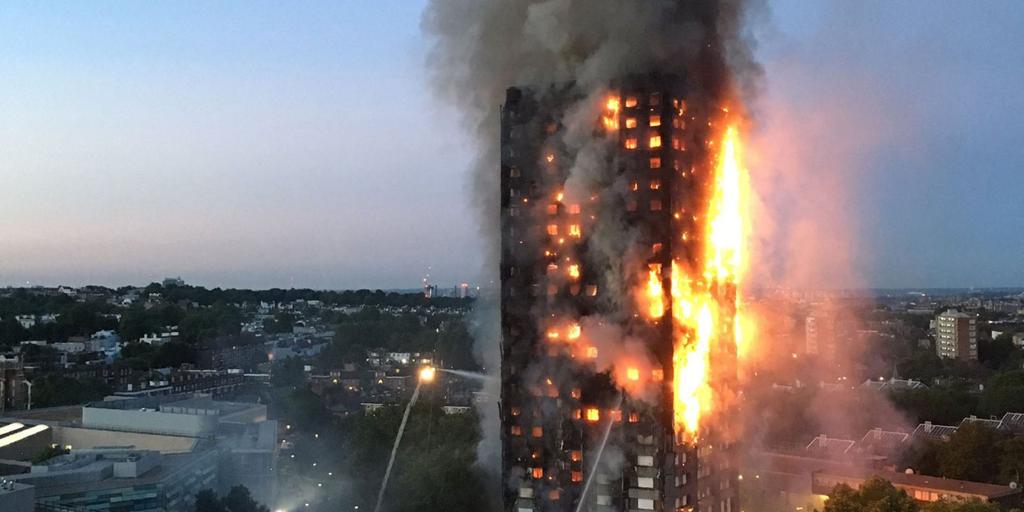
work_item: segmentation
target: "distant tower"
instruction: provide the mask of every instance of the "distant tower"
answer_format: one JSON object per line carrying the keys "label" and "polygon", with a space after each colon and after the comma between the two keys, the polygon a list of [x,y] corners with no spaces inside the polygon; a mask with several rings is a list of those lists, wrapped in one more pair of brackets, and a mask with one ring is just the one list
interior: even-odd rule
{"label": "distant tower", "polygon": [[936,316],[936,339],[935,348],[938,355],[944,358],[952,358],[964,360],[977,360],[978,356],[977,343],[977,316],[972,314],[964,313],[954,309],[950,309]]}

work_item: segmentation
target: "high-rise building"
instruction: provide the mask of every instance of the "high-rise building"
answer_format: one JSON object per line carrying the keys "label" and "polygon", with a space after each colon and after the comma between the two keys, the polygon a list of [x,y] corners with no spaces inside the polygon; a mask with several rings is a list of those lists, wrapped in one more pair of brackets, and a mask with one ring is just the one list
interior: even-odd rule
{"label": "high-rise building", "polygon": [[961,312],[955,309],[950,309],[936,316],[935,328],[936,332],[935,341],[935,350],[940,357],[967,360],[977,360],[978,356],[977,345],[977,319],[976,315]]}
{"label": "high-rise building", "polygon": [[[685,82],[677,76],[640,75],[608,84],[608,98],[595,108],[594,127],[573,127],[573,133],[594,133],[592,145],[562,136],[579,117],[570,107],[586,101],[572,85],[508,89],[501,116],[501,313],[502,335],[501,399],[503,476],[506,483],[504,510],[517,512],[578,510],[607,511],[670,510],[739,511],[733,441],[725,427],[702,425],[701,434],[685,440],[678,433],[673,401],[673,299],[671,274],[676,261],[694,261],[698,252],[695,239],[697,217],[689,214],[703,192],[694,176],[707,123],[696,122],[685,105]],[[567,181],[579,179],[580,167],[586,165],[598,191],[582,197]],[[711,354],[711,358],[734,359],[721,367],[734,369],[735,347]],[[734,300],[735,291],[725,286],[717,292]],[[637,300],[634,291],[646,289],[651,296]]]}

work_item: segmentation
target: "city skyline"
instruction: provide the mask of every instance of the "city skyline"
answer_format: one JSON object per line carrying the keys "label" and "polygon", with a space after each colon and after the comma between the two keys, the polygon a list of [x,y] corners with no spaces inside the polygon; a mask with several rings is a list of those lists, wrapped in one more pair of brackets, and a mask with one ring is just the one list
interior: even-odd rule
{"label": "city skyline", "polygon": [[[360,5],[305,4],[301,7],[227,4],[184,12],[173,4],[13,5],[0,10],[0,106],[6,114],[0,122],[0,164],[8,192],[0,206],[0,284],[143,284],[179,274],[191,283],[221,287],[413,288],[428,270],[437,284],[475,282],[485,255],[467,185],[472,146],[451,109],[430,92],[424,64],[430,45],[418,26],[424,2],[390,2]],[[778,3],[757,35],[766,77],[753,111],[762,132],[802,141],[785,156],[765,151],[766,167],[800,162],[796,180],[762,190],[779,224],[768,245],[800,242],[789,233],[820,234],[835,220],[851,233],[837,262],[791,284],[835,280],[835,286],[914,287],[1021,286],[1024,274],[1015,257],[1024,249],[1022,182],[1014,173],[1024,156],[1013,140],[1024,114],[1024,103],[1015,92],[1024,39],[1012,29],[1024,20],[1024,9],[1010,2],[989,2],[987,10],[953,5],[939,13],[920,3],[867,2],[852,8],[809,6],[794,1]],[[806,246],[810,258],[828,259],[832,253]],[[781,252],[764,265],[775,269],[791,252]],[[760,147],[777,147],[764,136]]]}

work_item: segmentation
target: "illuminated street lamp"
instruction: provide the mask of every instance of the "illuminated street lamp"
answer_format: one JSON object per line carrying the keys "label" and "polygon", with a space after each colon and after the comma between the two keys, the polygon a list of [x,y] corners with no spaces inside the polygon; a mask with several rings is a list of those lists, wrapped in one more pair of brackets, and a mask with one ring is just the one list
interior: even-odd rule
{"label": "illuminated street lamp", "polygon": [[426,366],[421,369],[419,373],[419,377],[420,381],[428,383],[434,380],[436,372],[435,368],[431,366]]}

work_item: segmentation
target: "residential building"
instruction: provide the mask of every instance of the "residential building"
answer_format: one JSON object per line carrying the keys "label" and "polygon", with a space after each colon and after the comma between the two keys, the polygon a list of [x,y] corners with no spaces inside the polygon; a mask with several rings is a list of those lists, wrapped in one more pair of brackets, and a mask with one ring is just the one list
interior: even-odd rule
{"label": "residential building", "polygon": [[935,327],[935,348],[938,355],[944,358],[967,360],[977,360],[978,356],[977,345],[977,315],[960,312],[955,309],[950,309],[936,316]]}

